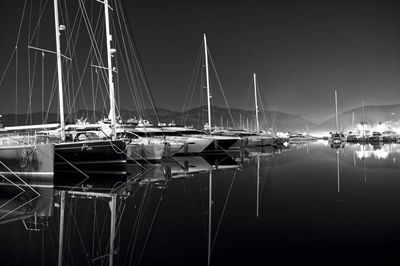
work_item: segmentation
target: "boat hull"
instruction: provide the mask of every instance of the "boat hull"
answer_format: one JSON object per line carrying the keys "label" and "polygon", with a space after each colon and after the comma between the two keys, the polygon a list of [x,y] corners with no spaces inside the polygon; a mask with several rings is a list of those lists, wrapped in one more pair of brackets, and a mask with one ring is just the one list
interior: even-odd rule
{"label": "boat hull", "polygon": [[240,141],[240,138],[236,137],[232,137],[216,136],[210,135],[210,139],[211,137],[213,140],[213,142],[205,148],[203,152],[223,151],[225,151],[229,149],[233,146],[239,141]]}
{"label": "boat hull", "polygon": [[163,156],[164,151],[165,147],[165,144],[161,143],[151,143],[147,144],[141,143],[131,143],[127,145],[127,160],[130,161],[147,161],[160,160]]}
{"label": "boat hull", "polygon": [[79,165],[86,164],[107,164],[124,163],[126,160],[126,153],[125,155],[126,146],[125,142],[120,140],[97,140],[95,141],[69,142],[55,144],[55,161],[56,165],[67,164],[75,164]]}
{"label": "boat hull", "polygon": [[30,177],[40,179],[44,179],[53,178],[54,172],[54,162],[55,146],[52,144],[39,144],[35,145],[10,145],[0,146],[0,174],[7,176],[11,176]]}
{"label": "boat hull", "polygon": [[250,137],[247,137],[245,143],[247,144],[244,146],[269,146],[274,144],[274,138],[272,137],[253,136],[252,136],[248,136]]}
{"label": "boat hull", "polygon": [[213,139],[206,138],[190,137],[181,137],[177,139],[175,136],[175,140],[177,140],[183,142],[184,144],[183,148],[176,153],[176,155],[180,155],[194,153],[200,153],[210,145],[213,141]]}

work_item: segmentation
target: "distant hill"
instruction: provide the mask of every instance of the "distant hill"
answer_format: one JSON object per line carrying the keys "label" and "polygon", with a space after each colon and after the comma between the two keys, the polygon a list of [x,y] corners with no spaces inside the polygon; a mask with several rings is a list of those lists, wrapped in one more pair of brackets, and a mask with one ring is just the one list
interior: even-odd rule
{"label": "distant hill", "polygon": [[[365,106],[364,110],[364,120],[367,122],[374,123],[388,121],[398,121],[400,118],[400,104],[396,104],[394,105],[371,105]],[[351,128],[352,124],[352,117],[353,111],[355,116],[355,123],[361,122],[362,118],[362,107],[358,107],[344,112],[339,114],[339,127],[341,128],[342,122],[345,129]],[[331,131],[335,130],[335,118],[333,115],[330,119],[317,126],[317,128],[322,131]]]}
{"label": "distant hill", "polygon": [[[317,128],[317,125],[299,116],[277,111],[270,111],[264,115],[261,111],[259,116],[261,128],[274,126],[278,131],[305,131],[307,125],[310,130]],[[157,108],[157,113],[160,121],[166,123],[174,121],[177,124],[192,125],[197,128],[202,128],[204,124],[208,121],[207,109],[206,105],[191,109],[184,112],[174,111],[162,108]],[[212,113],[213,125],[221,126],[221,118],[224,126],[233,126],[232,116],[236,126],[239,127],[241,118],[242,125],[246,126],[248,119],[250,127],[254,122],[255,113],[252,111],[235,108],[230,109],[230,114],[228,108],[216,107],[212,107]],[[14,114],[4,114],[2,118],[2,123],[6,126],[33,124],[38,124],[43,122],[42,117],[46,117],[44,113],[41,112],[31,113],[27,120],[27,114],[19,114],[16,119]],[[76,118],[88,118],[92,122],[106,116],[107,112],[103,111],[80,110],[66,117],[66,123],[73,123]],[[144,118],[148,119],[155,124],[158,122],[156,113],[152,110],[144,110],[142,113]],[[120,113],[121,117],[125,119],[140,116],[134,111],[121,108]],[[58,115],[55,113],[49,113],[47,117],[48,123],[54,122],[58,122]]]}
{"label": "distant hill", "polygon": [[[261,127],[271,127],[272,124],[278,131],[305,131],[307,126],[310,132],[327,132],[335,130],[335,118],[333,116],[328,120],[318,125],[300,116],[278,111],[270,111],[264,115],[260,112]],[[208,121],[206,106],[202,106],[182,112],[170,110],[158,107],[157,111],[160,121],[166,123],[173,121],[178,124],[192,125],[197,128],[202,128],[204,124]],[[254,111],[245,110],[236,108],[230,109],[230,115],[227,108],[217,107],[212,107],[212,113],[213,125],[221,126],[221,117],[224,127],[228,122],[228,126],[233,127],[231,114],[237,127],[239,127],[241,115],[242,125],[246,125],[248,119],[250,126],[254,120]],[[365,121],[373,123],[378,122],[391,121],[398,121],[400,118],[400,103],[393,105],[373,105],[365,106]],[[345,129],[351,127],[352,117],[353,111],[355,114],[355,123],[360,123],[362,115],[362,108],[358,107],[339,114],[339,126],[343,125]],[[96,121],[109,114],[103,110],[98,110],[94,112],[90,110],[80,110],[69,116],[67,116],[66,123],[73,123],[75,119],[82,117],[91,119],[95,118]],[[32,124],[38,124],[43,122],[42,118],[46,115],[41,112],[35,112],[27,119],[27,114],[19,114],[17,117],[17,125],[21,125],[30,124],[30,118],[32,118]],[[16,119],[14,114],[4,114],[1,121],[6,126],[11,126],[15,125]],[[148,119],[157,125],[157,116],[153,110],[148,109],[141,112],[144,118]],[[121,117],[125,119],[138,116],[137,112],[125,109],[120,110]],[[55,113],[49,113],[47,117],[48,123],[57,122],[59,116]]]}

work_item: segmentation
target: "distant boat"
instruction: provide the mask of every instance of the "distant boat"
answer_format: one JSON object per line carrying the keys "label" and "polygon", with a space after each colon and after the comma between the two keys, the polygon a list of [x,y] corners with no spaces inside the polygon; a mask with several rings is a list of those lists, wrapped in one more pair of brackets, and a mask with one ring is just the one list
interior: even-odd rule
{"label": "distant boat", "polygon": [[383,137],[381,132],[373,132],[371,137],[369,138],[370,142],[375,142],[373,143],[379,142],[383,142]]}
{"label": "distant boat", "polygon": [[276,142],[280,142],[281,140],[280,138],[273,136],[275,135],[271,132],[260,130],[258,112],[259,114],[258,105],[257,84],[256,79],[256,75],[254,72],[253,77],[253,81],[255,109],[256,125],[256,131],[242,130],[222,130],[218,131],[218,134],[229,136],[235,136],[240,138],[240,144],[243,146],[267,146],[272,145]]}
{"label": "distant boat", "polygon": [[365,117],[365,113],[364,109],[365,109],[364,101],[362,101],[362,122],[361,120],[362,128],[362,132],[361,136],[357,136],[357,142],[362,143],[368,143],[369,141],[369,135],[366,135],[365,132],[365,120],[364,115]]}
{"label": "distant boat", "polygon": [[306,142],[314,140],[318,139],[317,138],[308,134],[298,133],[292,133],[290,134],[289,135],[289,142]]}

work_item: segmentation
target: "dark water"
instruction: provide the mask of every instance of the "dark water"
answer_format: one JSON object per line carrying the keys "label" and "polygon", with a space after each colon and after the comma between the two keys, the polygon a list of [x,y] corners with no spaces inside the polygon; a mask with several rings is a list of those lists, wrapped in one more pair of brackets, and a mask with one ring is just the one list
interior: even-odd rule
{"label": "dark water", "polygon": [[[131,165],[127,169],[131,174],[127,177],[94,176],[86,180],[82,177],[63,175],[51,180],[27,181],[34,189],[21,185],[22,190],[12,185],[5,179],[1,182],[0,223],[0,265],[56,265],[58,261],[60,221],[60,191],[66,192],[62,265],[109,265],[110,211],[110,194],[116,195],[116,234],[114,244],[114,265],[207,265],[208,251],[209,186],[210,168],[212,181],[211,265],[400,265],[400,146],[395,144],[376,146],[347,145],[336,149],[323,142],[292,145],[288,148],[256,150],[217,156],[198,156],[173,158],[154,165],[146,165],[144,169],[139,166]],[[34,218],[16,219],[35,211],[39,213],[35,224]],[[4,223],[12,217],[16,217],[15,221]],[[27,230],[31,226],[38,231]],[[81,193],[74,196],[71,191]]]}

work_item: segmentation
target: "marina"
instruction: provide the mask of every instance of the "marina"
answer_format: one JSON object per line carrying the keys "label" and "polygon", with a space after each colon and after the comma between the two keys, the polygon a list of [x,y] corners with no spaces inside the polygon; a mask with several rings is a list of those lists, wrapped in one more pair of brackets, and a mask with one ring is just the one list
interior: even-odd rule
{"label": "marina", "polygon": [[400,217],[397,213],[400,206],[400,110],[398,49],[400,38],[396,14],[400,7],[386,3],[322,3],[312,1],[298,5],[278,3],[217,3],[191,4],[135,2],[115,0],[40,0],[36,1],[16,0],[0,8],[0,33],[4,40],[0,45],[0,234],[0,265],[347,265],[399,265]]}
{"label": "marina", "polygon": [[[32,264],[94,264],[133,265],[153,265],[161,263],[181,265],[206,265],[209,258],[211,265],[249,263],[263,260],[269,263],[301,263],[315,265],[367,264],[373,261],[394,264],[400,260],[395,248],[400,244],[397,229],[399,218],[396,211],[398,207],[398,180],[399,144],[385,144],[380,149],[368,144],[358,145],[348,144],[339,149],[333,148],[324,140],[305,144],[293,144],[288,147],[238,151],[217,155],[181,156],[145,166],[141,171],[128,167],[128,176],[109,175],[106,179],[90,178],[81,183],[66,182],[55,175],[53,180],[40,181],[30,178],[26,184],[16,181],[12,183],[3,180],[1,184],[2,198],[0,228],[2,236],[10,238],[12,233],[14,241],[1,243],[2,261],[9,265]],[[212,193],[211,223],[209,223],[209,180],[211,176],[213,184]],[[63,226],[63,240],[59,241],[61,226]],[[288,252],[294,256],[285,256]],[[19,256],[22,251],[26,256]]]}

